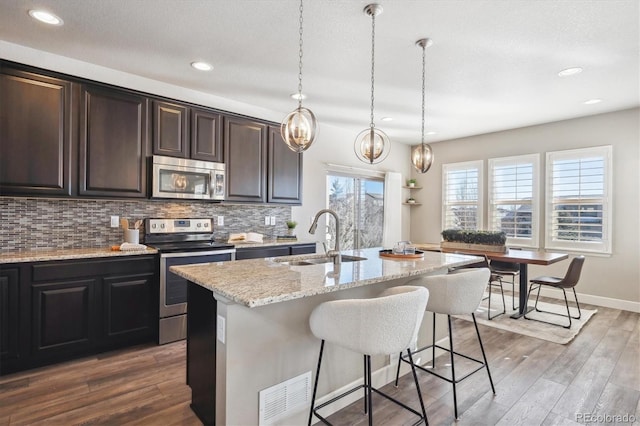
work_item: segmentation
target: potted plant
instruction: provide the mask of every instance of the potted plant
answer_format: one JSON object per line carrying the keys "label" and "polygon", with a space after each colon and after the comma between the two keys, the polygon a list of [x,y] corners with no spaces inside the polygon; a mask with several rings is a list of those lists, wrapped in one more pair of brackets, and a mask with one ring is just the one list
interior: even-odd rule
{"label": "potted plant", "polygon": [[414,198],[413,197],[409,197],[407,200],[407,203],[412,204],[414,204],[416,202]]}
{"label": "potted plant", "polygon": [[506,233],[499,231],[467,230],[448,229],[441,232],[444,241],[441,242],[441,247],[452,250],[469,250],[499,252],[506,252]]}
{"label": "potted plant", "polygon": [[286,223],[288,230],[289,235],[293,235],[294,230],[297,225],[297,222],[293,220],[287,220]]}
{"label": "potted plant", "polygon": [[407,179],[407,186],[412,188],[416,186],[416,179],[411,178],[413,179]]}

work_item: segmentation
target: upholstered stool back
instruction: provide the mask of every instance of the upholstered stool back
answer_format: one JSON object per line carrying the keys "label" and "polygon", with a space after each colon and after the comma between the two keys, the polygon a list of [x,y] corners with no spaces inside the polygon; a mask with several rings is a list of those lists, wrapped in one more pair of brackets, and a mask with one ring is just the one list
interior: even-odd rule
{"label": "upholstered stool back", "polygon": [[315,308],[310,317],[310,325],[312,333],[318,338],[365,355],[386,355],[398,353],[407,349],[418,332],[430,293],[423,287],[399,286],[388,290],[379,297],[364,299],[337,300],[322,303]]}

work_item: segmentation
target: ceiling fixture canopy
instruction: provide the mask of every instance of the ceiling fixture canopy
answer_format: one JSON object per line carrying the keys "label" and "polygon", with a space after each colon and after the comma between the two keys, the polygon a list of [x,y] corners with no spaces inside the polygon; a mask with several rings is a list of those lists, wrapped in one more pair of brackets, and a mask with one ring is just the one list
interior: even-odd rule
{"label": "ceiling fixture canopy", "polygon": [[420,173],[426,173],[429,169],[433,161],[433,154],[432,149],[429,145],[425,143],[425,81],[426,65],[425,56],[426,48],[432,44],[432,40],[426,38],[416,41],[416,45],[422,48],[422,115],[421,138],[421,144],[414,148],[412,152],[411,159],[414,168]]}
{"label": "ceiling fixture canopy", "polygon": [[300,0],[299,13],[299,62],[298,85],[298,94],[297,92],[298,107],[285,117],[281,125],[281,134],[283,139],[289,148],[295,152],[300,153],[308,149],[315,140],[317,133],[317,121],[315,116],[312,111],[302,106],[302,100],[307,97],[302,93],[303,39],[303,0]]}
{"label": "ceiling fixture canopy", "polygon": [[383,12],[382,6],[378,4],[369,4],[364,8],[364,12],[372,18],[372,39],[371,70],[371,102],[370,127],[364,130],[357,135],[354,145],[354,150],[358,159],[366,163],[373,164],[381,162],[388,156],[390,149],[390,142],[388,136],[381,130],[376,128],[374,122],[374,80],[375,58],[375,17]]}

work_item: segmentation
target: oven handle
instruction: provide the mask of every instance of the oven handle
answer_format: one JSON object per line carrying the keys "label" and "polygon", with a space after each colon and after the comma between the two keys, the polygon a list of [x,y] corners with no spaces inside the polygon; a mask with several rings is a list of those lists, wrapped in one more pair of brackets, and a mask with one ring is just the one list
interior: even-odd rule
{"label": "oven handle", "polygon": [[192,251],[188,252],[170,253],[160,253],[160,258],[171,258],[193,256],[218,255],[219,254],[232,254],[232,260],[236,260],[235,259],[236,248],[232,249],[217,250],[205,251],[198,251],[194,252]]}

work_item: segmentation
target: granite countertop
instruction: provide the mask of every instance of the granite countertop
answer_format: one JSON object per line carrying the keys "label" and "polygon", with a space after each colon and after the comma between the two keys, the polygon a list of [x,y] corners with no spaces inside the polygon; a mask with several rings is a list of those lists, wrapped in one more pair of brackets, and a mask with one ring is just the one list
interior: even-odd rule
{"label": "granite countertop", "polygon": [[342,263],[339,274],[334,273],[334,265],[330,263],[295,266],[295,261],[323,257],[323,254],[316,254],[236,261],[217,262],[205,264],[178,266],[171,266],[171,271],[203,287],[228,300],[251,308],[356,287],[433,272],[443,268],[459,266],[478,261],[476,256],[430,252],[425,252],[423,259],[389,259],[379,257],[379,248],[361,250],[343,251],[342,254],[365,257],[366,260]]}
{"label": "granite countertop", "polygon": [[0,264],[61,260],[74,259],[105,257],[113,257],[139,255],[156,254],[157,250],[149,248],[144,250],[122,251],[113,251],[108,248],[82,248],[78,249],[66,249],[44,250],[34,250],[0,253]]}

